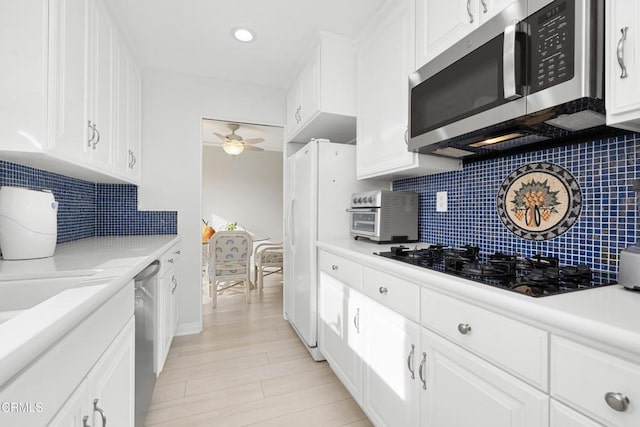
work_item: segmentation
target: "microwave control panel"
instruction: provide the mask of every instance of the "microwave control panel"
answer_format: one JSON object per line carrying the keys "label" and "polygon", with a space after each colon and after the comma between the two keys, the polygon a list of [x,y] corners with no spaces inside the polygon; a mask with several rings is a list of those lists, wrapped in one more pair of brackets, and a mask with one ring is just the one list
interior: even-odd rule
{"label": "microwave control panel", "polygon": [[575,7],[574,0],[565,0],[563,1],[556,1],[532,15],[527,20],[530,29],[531,41],[530,93],[534,93],[570,80],[574,77],[575,39]]}

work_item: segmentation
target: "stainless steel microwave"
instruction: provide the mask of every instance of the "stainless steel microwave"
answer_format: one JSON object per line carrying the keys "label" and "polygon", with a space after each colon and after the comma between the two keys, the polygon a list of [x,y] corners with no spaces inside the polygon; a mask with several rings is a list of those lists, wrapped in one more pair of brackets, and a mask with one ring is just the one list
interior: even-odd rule
{"label": "stainless steel microwave", "polygon": [[413,73],[409,80],[409,108],[410,150],[453,157],[477,157],[560,137],[564,137],[596,128],[605,128],[603,89],[604,61],[603,57],[604,37],[603,0],[518,0],[469,35]]}

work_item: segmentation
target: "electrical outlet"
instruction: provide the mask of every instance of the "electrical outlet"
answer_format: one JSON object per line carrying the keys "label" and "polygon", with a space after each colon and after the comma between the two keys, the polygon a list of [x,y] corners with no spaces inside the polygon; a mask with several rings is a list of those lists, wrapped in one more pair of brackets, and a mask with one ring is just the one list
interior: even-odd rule
{"label": "electrical outlet", "polygon": [[436,193],[436,212],[447,212],[448,208],[448,204],[447,193],[446,191],[441,191]]}

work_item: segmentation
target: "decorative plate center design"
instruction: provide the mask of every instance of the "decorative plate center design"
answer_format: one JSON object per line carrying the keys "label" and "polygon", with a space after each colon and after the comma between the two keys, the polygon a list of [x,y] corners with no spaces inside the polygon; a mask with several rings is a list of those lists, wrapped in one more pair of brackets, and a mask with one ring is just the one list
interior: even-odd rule
{"label": "decorative plate center design", "polygon": [[568,231],[577,220],[581,211],[582,199],[581,189],[572,175],[566,170],[554,164],[540,162],[525,165],[512,172],[503,182],[499,190],[497,200],[497,209],[500,219],[510,231],[522,238],[539,241],[552,239]]}

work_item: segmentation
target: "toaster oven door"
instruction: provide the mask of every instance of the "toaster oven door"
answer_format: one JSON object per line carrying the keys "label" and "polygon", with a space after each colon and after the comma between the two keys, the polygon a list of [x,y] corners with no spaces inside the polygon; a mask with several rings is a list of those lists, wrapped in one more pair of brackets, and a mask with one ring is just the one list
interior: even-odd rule
{"label": "toaster oven door", "polygon": [[351,234],[355,236],[363,236],[373,238],[380,238],[380,208],[354,208],[349,210],[351,214]]}

